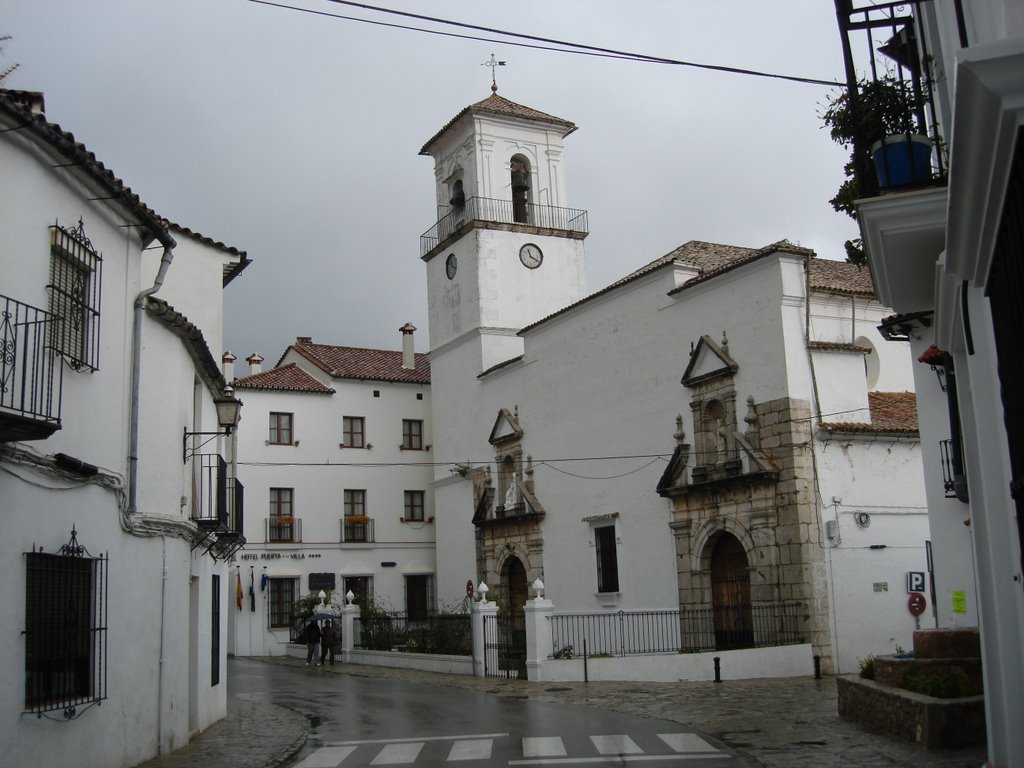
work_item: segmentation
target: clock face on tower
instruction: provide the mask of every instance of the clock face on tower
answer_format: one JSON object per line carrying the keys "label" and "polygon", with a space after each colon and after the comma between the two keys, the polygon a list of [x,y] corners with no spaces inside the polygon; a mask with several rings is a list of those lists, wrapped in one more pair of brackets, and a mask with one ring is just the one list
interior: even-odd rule
{"label": "clock face on tower", "polygon": [[452,253],[447,258],[445,264],[445,272],[449,280],[453,280],[457,272],[457,267],[458,267],[456,254]]}
{"label": "clock face on tower", "polygon": [[535,269],[540,266],[543,260],[543,254],[540,248],[536,245],[532,243],[527,243],[520,248],[519,255],[520,260],[524,266],[531,269]]}

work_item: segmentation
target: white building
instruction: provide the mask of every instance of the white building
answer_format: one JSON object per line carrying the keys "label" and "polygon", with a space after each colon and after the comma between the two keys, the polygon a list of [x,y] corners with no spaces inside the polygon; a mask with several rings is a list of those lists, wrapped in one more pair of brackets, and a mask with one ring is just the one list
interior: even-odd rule
{"label": "white building", "polygon": [[[929,489],[937,488],[940,438],[949,444],[948,486],[952,499],[938,493],[928,499],[935,543],[961,565],[948,579],[936,572],[940,615],[950,627],[976,617],[980,623],[990,766],[1024,765],[1024,565],[1024,509],[1019,479],[1024,472],[1024,433],[1018,375],[1024,354],[1021,343],[1022,235],[1024,166],[1024,8],[1017,2],[965,3],[946,0],[884,10],[857,3],[839,8],[849,78],[855,83],[873,71],[887,72],[924,90],[930,105],[918,118],[920,132],[943,141],[943,152],[931,155],[933,179],[879,193],[872,168],[862,168],[858,179],[862,192],[858,212],[871,270],[881,299],[900,313],[886,324],[892,337],[906,338],[943,373],[945,394],[927,365],[917,366],[920,413],[927,417]],[[977,578],[977,609],[969,603],[971,575]],[[865,20],[875,32],[866,34]]]}
{"label": "white building", "polygon": [[586,212],[567,208],[563,138],[576,129],[572,123],[494,95],[463,110],[422,148],[433,160],[440,220],[420,241],[427,272],[436,467],[434,481],[439,592],[455,592],[469,579],[484,580],[504,607],[520,607],[538,577],[560,613],[682,609],[704,615],[712,648],[749,644],[761,611],[784,610],[828,670],[856,671],[858,657],[909,647],[917,620],[907,611],[906,573],[926,571],[927,520],[907,344],[885,344],[875,327],[891,312],[875,300],[867,270],[815,258],[813,252],[782,242],[759,250],[692,241],[589,297],[583,282]]}
{"label": "white building", "polygon": [[224,399],[225,382],[209,348],[221,345],[221,289],[249,263],[243,253],[161,220],[71,135],[45,120],[41,93],[2,91],[0,95],[0,252],[3,263],[0,380],[0,496],[5,514],[2,560],[2,603],[13,637],[1,665],[10,690],[3,702],[0,735],[7,763],[21,765],[74,764],[99,768],[130,766],[185,745],[191,736],[225,715],[227,557],[240,543],[232,505],[214,506],[205,491],[230,488],[229,471],[199,472],[198,457],[183,457],[184,433],[218,429],[213,398]]}
{"label": "white building", "polygon": [[259,355],[249,357],[250,373],[235,383],[245,402],[245,421],[238,431],[239,475],[245,487],[249,513],[245,521],[246,546],[235,563],[246,594],[241,609],[235,611],[234,652],[239,655],[280,655],[286,652],[295,600],[325,590],[338,608],[350,590],[359,606],[373,605],[417,617],[463,599],[464,590],[451,594],[435,590],[434,514],[430,490],[433,457],[429,358],[414,352],[414,326],[402,326],[402,351],[387,351],[314,343],[310,337],[299,337],[272,369],[263,372]]}

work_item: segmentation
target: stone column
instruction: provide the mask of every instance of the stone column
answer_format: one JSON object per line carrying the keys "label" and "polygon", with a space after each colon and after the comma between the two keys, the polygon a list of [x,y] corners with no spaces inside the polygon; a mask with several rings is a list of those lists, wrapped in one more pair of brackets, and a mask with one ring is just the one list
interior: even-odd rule
{"label": "stone column", "polygon": [[484,624],[485,616],[494,619],[497,615],[498,609],[497,602],[487,602],[485,596],[478,602],[472,603],[472,614],[471,621],[472,631],[474,676],[485,677],[485,659]]}
{"label": "stone column", "polygon": [[545,679],[545,666],[549,659],[552,649],[552,630],[550,618],[554,612],[554,606],[551,601],[538,596],[528,601],[524,605],[526,630],[526,664],[528,681],[539,681]]}
{"label": "stone column", "polygon": [[341,661],[345,663],[351,663],[352,651],[354,647],[354,620],[360,610],[358,606],[350,603],[345,605],[342,609],[342,640]]}

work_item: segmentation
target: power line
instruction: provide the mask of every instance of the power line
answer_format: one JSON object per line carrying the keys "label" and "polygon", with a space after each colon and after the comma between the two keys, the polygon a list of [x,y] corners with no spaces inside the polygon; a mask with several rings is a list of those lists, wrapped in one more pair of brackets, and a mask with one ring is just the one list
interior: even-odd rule
{"label": "power line", "polygon": [[265,0],[248,0],[251,2],[299,12],[380,26],[424,33],[562,53],[628,60],[637,62],[681,66],[733,74],[778,79],[794,82],[832,87],[845,87],[844,83],[828,80],[768,72],[731,66],[707,64],[631,52],[498,29],[356,2],[352,0],[326,0],[336,4],[438,24],[535,42],[523,43],[429,29],[331,13]]}

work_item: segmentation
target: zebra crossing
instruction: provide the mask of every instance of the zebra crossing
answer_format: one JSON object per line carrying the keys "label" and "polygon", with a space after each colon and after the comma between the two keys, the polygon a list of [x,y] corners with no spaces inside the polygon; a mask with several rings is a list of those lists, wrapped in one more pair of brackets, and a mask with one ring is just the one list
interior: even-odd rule
{"label": "zebra crossing", "polygon": [[[436,737],[335,742],[322,745],[292,768],[355,768],[359,766],[409,766],[446,763],[457,765],[474,762],[512,766],[567,766],[588,764],[728,759],[732,756],[692,732],[656,733],[647,739],[623,734],[606,734],[571,737],[555,736],[528,736],[512,738],[508,733],[476,734]],[[492,763],[496,745],[501,756]]]}

